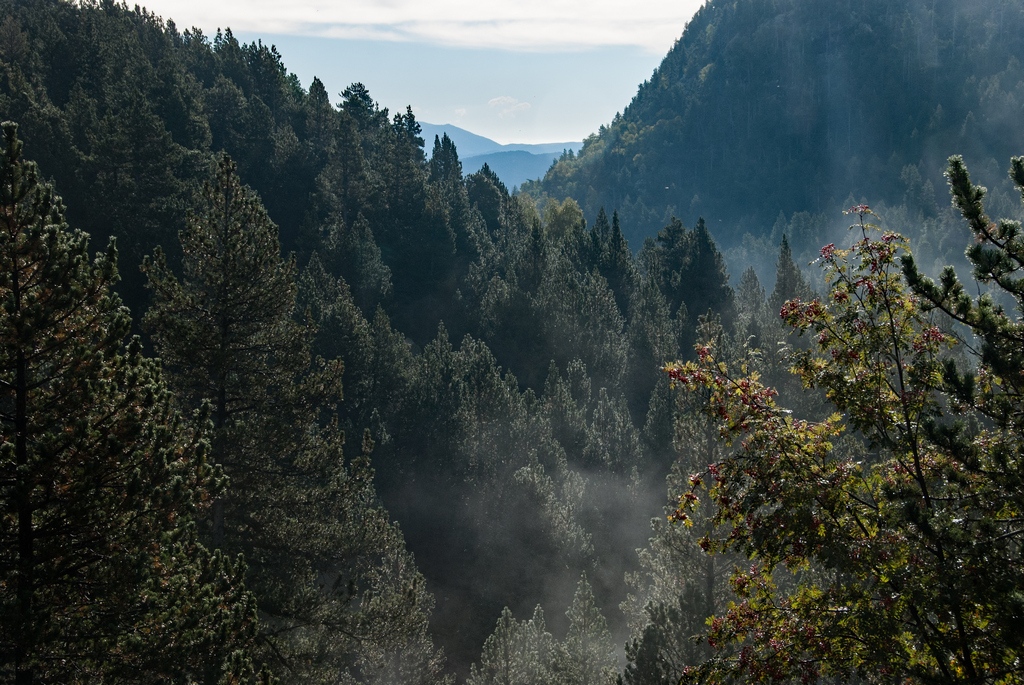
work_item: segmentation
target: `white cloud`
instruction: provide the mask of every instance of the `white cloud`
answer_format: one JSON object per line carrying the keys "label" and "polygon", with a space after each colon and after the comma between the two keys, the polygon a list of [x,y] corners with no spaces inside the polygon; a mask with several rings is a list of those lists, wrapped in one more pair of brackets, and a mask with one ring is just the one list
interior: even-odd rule
{"label": "white cloud", "polygon": [[515,98],[508,96],[499,96],[488,101],[489,107],[499,109],[498,118],[514,118],[518,112],[522,112],[530,109],[531,105],[527,102],[520,102]]}
{"label": "white cloud", "polygon": [[530,103],[522,102],[502,110],[499,114],[499,118],[514,118],[517,113],[525,111],[530,108]]}
{"label": "white cloud", "polygon": [[146,7],[166,18],[173,18],[180,29],[196,25],[211,35],[217,28],[230,26],[233,30],[360,39],[419,42],[464,47],[479,47],[526,51],[562,51],[614,45],[637,46],[658,54],[666,52],[704,0],[646,0],[626,6],[619,0],[520,0],[514,3],[503,0],[295,0],[287,4],[274,0],[150,0]]}

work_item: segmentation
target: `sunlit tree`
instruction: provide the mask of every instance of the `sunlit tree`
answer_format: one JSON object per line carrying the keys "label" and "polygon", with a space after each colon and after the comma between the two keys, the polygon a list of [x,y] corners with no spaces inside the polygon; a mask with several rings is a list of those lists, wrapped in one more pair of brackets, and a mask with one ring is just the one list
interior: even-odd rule
{"label": "sunlit tree", "polygon": [[[794,360],[804,385],[823,389],[837,413],[819,422],[801,421],[782,409],[774,391],[753,375],[727,365],[713,346],[700,347],[698,361],[669,371],[677,383],[709,394],[708,411],[716,417],[729,454],[691,477],[692,488],[681,497],[678,518],[688,517],[701,483],[710,483],[715,517],[725,533],[703,541],[708,550],[739,549],[752,560],[731,579],[737,602],[711,622],[705,639],[721,652],[684,678],[693,682],[778,682],[787,678],[859,677],[871,682],[960,683],[1019,683],[1024,637],[1024,575],[1021,552],[1024,481],[1021,475],[1021,320],[997,305],[988,293],[973,299],[950,268],[936,284],[918,273],[904,238],[871,225],[872,210],[857,205],[856,242],[847,250],[828,245],[820,252],[828,289],[824,298],[785,304],[781,312],[788,323],[813,337],[813,345]],[[988,220],[982,205],[984,190],[971,184],[961,161],[952,158],[948,174],[954,198],[976,239],[969,251],[976,278],[1024,305],[1024,282],[1016,274],[1024,258],[1018,222]],[[982,344],[977,349],[939,327],[933,317],[936,308],[970,328]],[[776,582],[785,567],[797,572],[796,582],[783,591]],[[1015,158],[1011,176],[1024,192],[1024,161]],[[963,346],[971,353],[972,366],[958,365],[952,349]]]}

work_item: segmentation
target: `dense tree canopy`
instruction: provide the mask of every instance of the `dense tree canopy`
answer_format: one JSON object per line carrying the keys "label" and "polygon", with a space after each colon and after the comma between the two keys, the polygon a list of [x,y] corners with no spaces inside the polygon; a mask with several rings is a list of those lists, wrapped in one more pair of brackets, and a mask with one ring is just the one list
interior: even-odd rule
{"label": "dense tree canopy", "polygon": [[311,361],[309,350],[311,331],[293,321],[296,293],[293,264],[281,259],[276,229],[252,190],[240,184],[234,164],[226,155],[204,193],[201,213],[192,217],[181,235],[185,274],[180,281],[170,272],[162,253],[144,264],[155,299],[145,321],[185,406],[211,404],[214,423],[212,456],[232,480],[225,494],[213,502],[208,536],[213,547],[243,553],[249,564],[248,581],[256,596],[261,618],[260,652],[281,679],[296,682],[331,679],[342,673],[371,682],[387,682],[401,674],[402,683],[438,681],[440,662],[425,631],[431,598],[417,588],[421,581],[399,533],[378,506],[368,463],[372,442],[366,437],[360,457],[346,464],[342,447],[345,435],[333,424],[323,425],[319,410],[340,400],[340,362]]}

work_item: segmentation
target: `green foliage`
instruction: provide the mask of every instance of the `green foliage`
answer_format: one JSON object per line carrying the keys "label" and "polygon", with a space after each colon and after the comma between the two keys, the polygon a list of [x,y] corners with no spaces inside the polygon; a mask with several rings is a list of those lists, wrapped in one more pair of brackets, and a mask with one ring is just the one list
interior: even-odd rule
{"label": "green foliage", "polygon": [[[653,250],[635,260],[627,242],[647,204],[634,196],[588,227],[593,208],[580,201],[545,202],[543,218],[529,196],[513,196],[489,168],[464,178],[454,144],[441,138],[428,162],[419,126],[410,109],[391,115],[357,82],[344,91],[337,106],[317,78],[305,93],[273,45],[241,43],[228,29],[209,37],[121,3],[0,2],[0,113],[22,119],[22,132],[71,200],[73,222],[104,238],[116,234],[125,259],[124,298],[139,313],[154,299],[146,324],[183,408],[197,411],[208,399],[214,428],[210,455],[232,479],[227,491],[212,490],[198,523],[203,540],[246,554],[263,621],[259,656],[287,679],[346,678],[408,682],[435,677],[439,660],[425,639],[428,598],[390,516],[400,520],[419,563],[441,599],[433,625],[460,676],[465,675],[501,606],[527,611],[554,586],[570,585],[587,570],[598,604],[609,607],[624,590],[621,572],[637,568],[633,548],[642,544],[651,513],[642,492],[660,481],[671,463],[675,402],[659,366],[678,356],[710,299],[728,309],[729,291],[722,258],[707,232],[688,231],[679,253],[656,269]],[[341,441],[370,429],[375,480],[359,440]],[[927,186],[906,174],[916,203]],[[136,267],[146,253],[149,291]],[[282,260],[279,241],[297,257]],[[226,172],[222,151],[238,164]]]}
{"label": "green foliage", "polygon": [[[918,274],[904,238],[863,221],[874,214],[865,206],[855,206],[861,238],[847,251],[828,245],[820,252],[829,290],[825,299],[787,302],[782,313],[788,324],[816,335],[812,347],[796,356],[795,368],[806,385],[823,389],[838,412],[818,423],[793,418],[777,405],[774,391],[760,384],[757,374],[737,375],[710,345],[700,348],[700,361],[670,371],[676,381],[708,394],[708,412],[716,418],[729,454],[691,478],[691,488],[681,499],[677,518],[688,519],[699,486],[708,481],[721,535],[707,535],[703,545],[710,550],[736,549],[752,557],[749,570],[737,570],[731,581],[738,600],[708,626],[707,643],[722,650],[683,679],[720,682],[741,676],[754,682],[777,682],[785,678],[857,677],[874,682],[1019,682],[1017,662],[1022,649],[1018,515],[1022,494],[1014,371],[1019,344],[1009,342],[1021,324],[996,307],[988,294],[972,300],[950,269],[938,285]],[[977,273],[1019,301],[1014,280],[1002,267],[1014,264],[1016,223],[990,223],[981,205],[983,190],[971,185],[960,159],[952,159],[949,176],[954,198],[979,242],[968,251]],[[931,320],[935,308],[966,324],[985,343],[973,369],[958,367],[948,351],[962,343]],[[790,588],[778,585],[783,566],[797,573]],[[1014,160],[1014,181],[1024,188],[1021,161]]]}
{"label": "green foliage", "polygon": [[[204,398],[212,401],[215,428],[227,429],[237,415],[251,414],[277,399],[297,373],[309,365],[305,330],[291,319],[295,295],[294,264],[281,260],[276,226],[272,223],[255,194],[239,182],[236,165],[226,155],[221,159],[215,180],[205,186],[200,212],[192,216],[181,236],[185,276],[179,281],[170,269],[163,251],[157,248],[154,259],[143,264],[156,303],[144,320],[177,388],[184,394],[187,404],[198,405]],[[231,468],[237,460],[229,454],[234,441],[215,446],[217,461]]]}
{"label": "green foliage", "polygon": [[685,351],[692,347],[699,317],[711,310],[720,314],[730,326],[735,316],[734,292],[729,286],[724,260],[709,232],[703,219],[699,219],[693,230],[687,230],[677,218],[659,231],[656,242],[646,244],[640,258],[648,274],[653,277],[667,300],[671,314],[680,321],[680,348]]}
{"label": "green foliage", "polygon": [[780,246],[779,256],[776,267],[776,276],[775,285],[768,302],[772,311],[780,311],[787,301],[798,299],[808,301],[813,298],[814,294],[804,278],[802,272],[793,261],[792,252],[787,239],[784,233]]}
{"label": "green foliage", "polygon": [[60,199],[38,177],[36,165],[22,160],[16,125],[6,121],[0,172],[0,201],[3,213],[0,348],[3,442],[0,451],[2,542],[0,557],[0,601],[6,618],[0,631],[0,675],[13,682],[151,682],[162,679],[214,682],[251,676],[250,652],[256,625],[254,602],[241,583],[245,565],[208,552],[198,543],[194,521],[224,489],[223,474],[207,462],[206,413],[189,429],[175,410],[156,363],[142,356],[140,340],[125,341],[131,319],[110,286],[117,280],[115,244],[91,261],[87,253],[87,234],[67,228]]}
{"label": "green foliage", "polygon": [[[620,606],[627,616],[632,637],[626,646],[627,665],[623,677],[629,685],[678,683],[686,668],[698,665],[711,656],[708,648],[695,640],[704,631],[706,620],[725,606],[729,593],[727,580],[739,555],[707,555],[701,545],[701,538],[714,532],[712,503],[706,500],[688,514],[687,525],[671,525],[671,517],[652,519],[653,534],[646,549],[638,550],[641,569],[626,576],[633,591]],[[721,460],[726,452],[719,441],[716,422],[703,411],[703,397],[698,393],[690,394],[674,393],[674,461],[667,479],[669,495],[675,501],[680,491],[690,487],[689,476]],[[699,338],[702,344],[714,345],[733,357],[753,354],[731,341],[717,320],[705,318],[701,323]],[[666,513],[676,510],[675,503]]]}
{"label": "green foliage", "polygon": [[462,181],[462,167],[454,144],[445,132],[442,138],[435,137],[434,145],[429,164],[430,173],[429,180],[435,183],[441,182],[458,183]]}
{"label": "green foliage", "polygon": [[563,202],[549,201],[544,208],[544,220],[545,228],[549,241],[557,245],[585,225],[585,219],[577,201],[567,197]]}

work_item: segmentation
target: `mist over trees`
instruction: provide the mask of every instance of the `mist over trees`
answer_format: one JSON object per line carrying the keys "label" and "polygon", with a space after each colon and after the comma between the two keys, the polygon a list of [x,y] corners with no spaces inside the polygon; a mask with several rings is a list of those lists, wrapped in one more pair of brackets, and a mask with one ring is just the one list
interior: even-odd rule
{"label": "mist over trees", "polygon": [[[694,678],[878,680],[878,672],[926,682],[1009,682],[1019,608],[1015,403],[1017,266],[1022,170],[984,194],[969,183],[964,164],[951,168],[957,207],[944,207],[944,158],[957,151],[986,175],[1016,152],[1022,82],[1013,55],[1024,20],[1019,4],[856,0],[707,3],[625,113],[516,195],[488,166],[467,176],[448,136],[425,141],[411,108],[391,114],[358,82],[332,97],[317,78],[305,90],[272,45],[239,43],[228,29],[210,37],[126,4],[0,0],[0,120],[7,120],[0,181],[4,360],[0,396],[3,539],[0,596],[11,620],[0,631],[0,675],[16,682],[140,682],[581,683],[662,683]],[[898,480],[899,502],[917,502],[940,483],[965,504],[923,518],[891,511],[871,525],[881,541],[893,529],[930,553],[937,541],[973,569],[981,557],[963,552],[956,522],[977,498],[994,503],[977,523],[1000,561],[989,577],[1000,611],[971,596],[969,641],[955,644],[953,623],[908,620],[919,599],[892,578],[920,580],[895,558],[885,568],[844,566],[842,546],[815,545],[817,508],[805,471],[743,471],[743,455],[769,443],[727,444],[722,431],[748,431],[711,363],[780,397],[757,407],[789,427],[771,435],[844,479],[904,458],[887,421],[844,399],[841,381],[816,365],[833,349],[822,307],[855,328],[845,300],[878,285],[898,291],[911,323],[895,350],[929,358],[906,372],[926,386],[919,413],[932,421],[918,443],[942,458],[925,477]],[[843,281],[837,266],[851,240],[839,209],[854,206],[910,240],[914,261]],[[795,601],[818,636],[839,629],[810,600],[827,595],[858,606],[857,620],[914,624],[867,655],[833,639],[824,653],[774,608]],[[734,509],[754,496],[808,539],[750,532],[760,508]],[[827,502],[840,520],[862,493],[851,486]],[[979,298],[949,271],[932,283],[946,265],[974,269]],[[782,648],[757,636],[764,625],[794,638]],[[957,645],[986,650],[982,660],[955,655]],[[800,441],[853,426],[832,443]],[[968,581],[943,578],[954,595]]]}

